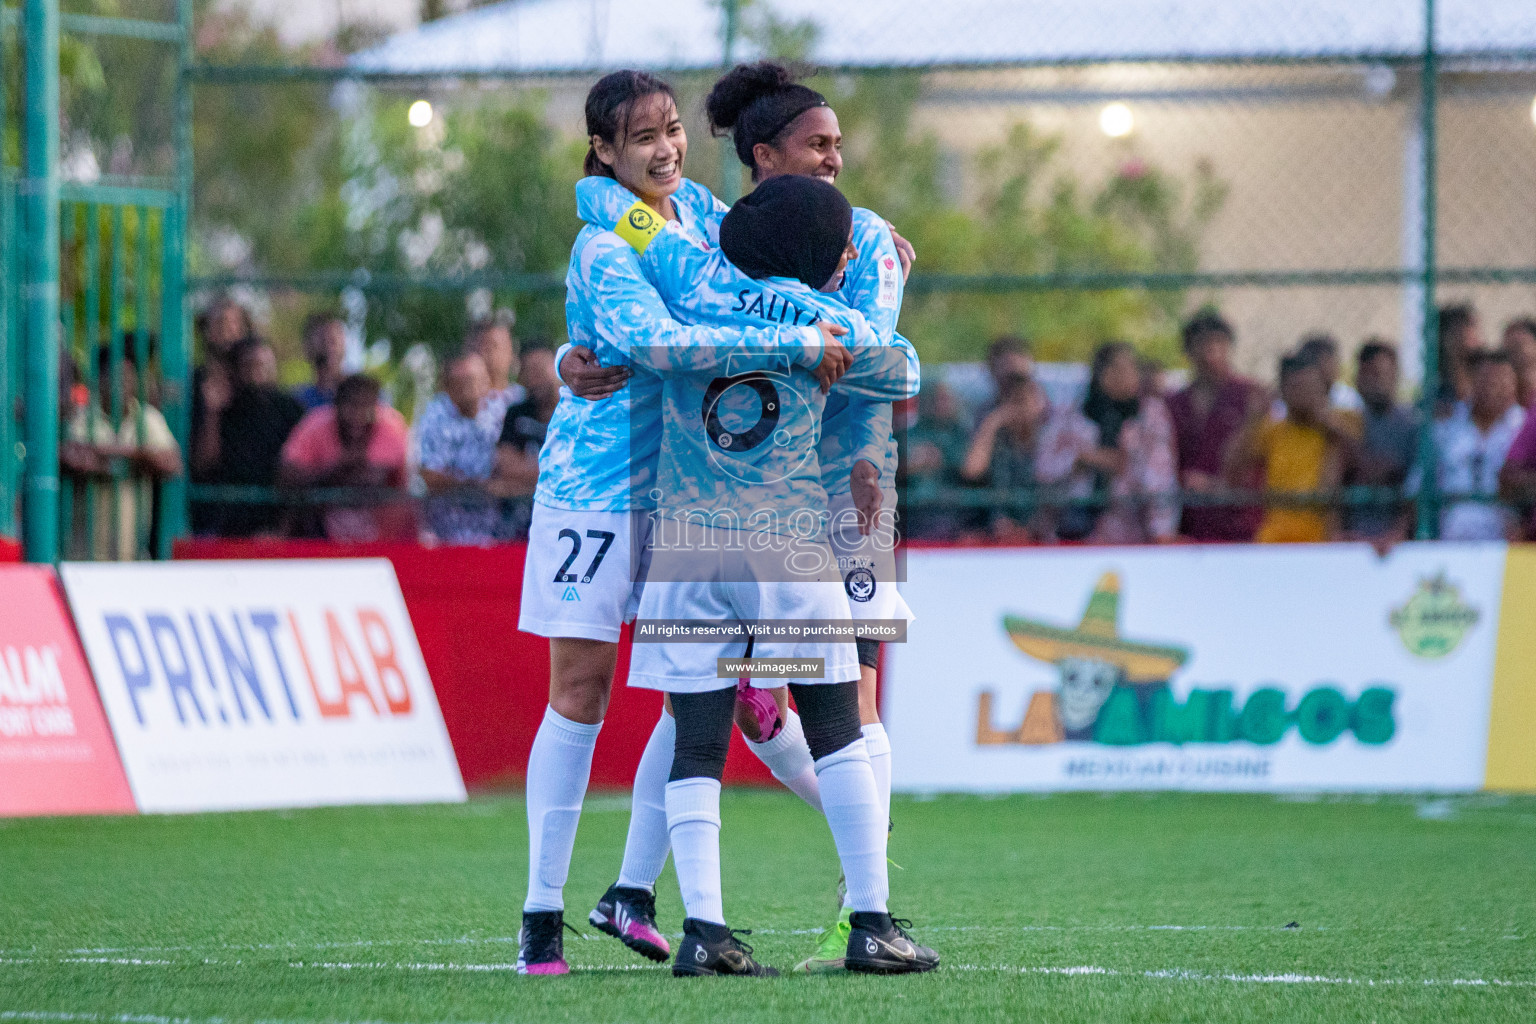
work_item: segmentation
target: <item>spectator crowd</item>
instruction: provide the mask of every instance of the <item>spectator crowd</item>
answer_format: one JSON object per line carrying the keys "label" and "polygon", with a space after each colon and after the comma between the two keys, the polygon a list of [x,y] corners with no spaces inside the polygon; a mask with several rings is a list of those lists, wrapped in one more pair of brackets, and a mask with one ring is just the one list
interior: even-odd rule
{"label": "spectator crowd", "polygon": [[1274,392],[1234,371],[1235,329],[1216,312],[1200,312],[1182,326],[1182,344],[1190,369],[1187,384],[1170,393],[1160,368],[1138,360],[1135,350],[1121,341],[1105,343],[1094,353],[1084,397],[1052,405],[1026,340],[1008,335],[992,342],[986,366],[993,397],[969,414],[953,388],[942,382],[925,386],[902,436],[908,539],[1017,543],[1307,542],[1360,539],[1385,546],[1413,536],[1419,504],[1433,499],[1443,540],[1536,539],[1536,417],[1526,413],[1536,401],[1536,317],[1508,323],[1497,345],[1487,345],[1475,309],[1459,304],[1439,310],[1440,347],[1427,448],[1418,406],[1403,401],[1398,351],[1383,339],[1366,339],[1347,366],[1338,340],[1326,334],[1310,335],[1280,361]]}
{"label": "spectator crowd", "polygon": [[348,326],[338,314],[315,313],[304,322],[302,344],[312,379],[288,391],[278,385],[278,361],[271,345],[256,334],[248,312],[224,297],[213,304],[198,321],[204,359],[193,377],[191,478],[196,488],[191,508],[193,535],[243,538],[260,536],[317,537],[349,542],[416,538],[447,544],[485,544],[525,537],[544,432],[559,396],[552,349],[540,344],[519,346],[509,316],[476,320],[441,369],[441,389],[417,414],[414,430],[391,404],[375,377],[346,371]]}
{"label": "spectator crowd", "polygon": [[[1439,310],[1440,347],[1429,431],[1421,429],[1420,405],[1404,403],[1398,351],[1388,341],[1368,338],[1348,359],[1331,335],[1310,335],[1279,361],[1275,390],[1235,372],[1235,329],[1215,311],[1200,312],[1181,328],[1189,375],[1178,389],[1124,341],[1099,345],[1081,387],[1064,399],[1021,336],[995,338],[986,358],[987,396],[968,403],[944,380],[928,383],[907,410],[899,434],[906,537],[916,540],[1019,543],[1309,542],[1348,539],[1389,545],[1413,535],[1419,504],[1433,498],[1442,539],[1536,539],[1536,385],[1536,318],[1516,319],[1490,347],[1474,308],[1460,304]],[[190,525],[195,536],[323,538],[342,541],[411,539],[472,546],[526,538],[544,433],[561,395],[552,348],[518,342],[510,317],[478,319],[440,369],[440,388],[408,424],[374,376],[348,372],[348,325],[338,314],[314,313],[303,323],[302,347],[310,378],[293,389],[280,387],[277,355],[241,304],[221,296],[196,319],[203,356],[193,375],[189,450],[184,457],[158,407],[161,383],[138,365],[155,340],[98,352],[88,383],[71,359],[62,367],[62,447],[69,557],[134,558],[155,549],[161,515],[158,484],[186,473],[194,486]]]}
{"label": "spectator crowd", "polygon": [[192,534],[207,537],[324,537],[335,540],[423,539],[446,543],[489,543],[526,537],[544,432],[560,396],[552,349],[540,344],[519,345],[508,315],[474,322],[444,366],[441,388],[409,427],[373,376],[347,372],[347,324],[341,316],[318,312],[303,323],[303,351],[311,376],[296,388],[280,387],[276,354],[244,308],[227,296],[211,303],[196,320],[203,358],[192,376],[192,427],[185,454],[160,411],[162,383],[153,372],[139,367],[155,364],[155,338],[138,345],[129,331],[114,348],[104,344],[84,370],[67,355],[60,366],[60,460],[66,557],[114,560],[146,556],[159,548],[164,483],[186,474],[192,483]]}

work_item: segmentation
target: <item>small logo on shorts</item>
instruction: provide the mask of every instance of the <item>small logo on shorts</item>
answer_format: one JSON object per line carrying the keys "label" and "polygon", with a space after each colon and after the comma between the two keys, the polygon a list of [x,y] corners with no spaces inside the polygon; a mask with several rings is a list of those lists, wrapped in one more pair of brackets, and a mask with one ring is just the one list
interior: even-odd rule
{"label": "small logo on shorts", "polygon": [[574,586],[568,586],[563,593],[561,600],[565,602],[575,601],[578,602],[582,599]]}
{"label": "small logo on shorts", "polygon": [[868,568],[858,567],[850,571],[845,578],[845,591],[850,599],[862,603],[867,603],[873,598],[876,588],[876,581],[874,575]]}

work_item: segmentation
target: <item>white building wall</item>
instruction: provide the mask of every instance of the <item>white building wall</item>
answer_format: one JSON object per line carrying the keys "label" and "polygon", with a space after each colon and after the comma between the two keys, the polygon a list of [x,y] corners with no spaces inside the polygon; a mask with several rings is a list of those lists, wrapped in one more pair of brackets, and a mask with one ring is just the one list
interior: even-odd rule
{"label": "white building wall", "polygon": [[275,25],[284,44],[293,46],[321,41],[332,35],[340,24],[363,21],[382,26],[393,33],[417,27],[419,12],[419,0],[221,0],[218,6],[222,10],[244,9],[250,12],[256,21]]}

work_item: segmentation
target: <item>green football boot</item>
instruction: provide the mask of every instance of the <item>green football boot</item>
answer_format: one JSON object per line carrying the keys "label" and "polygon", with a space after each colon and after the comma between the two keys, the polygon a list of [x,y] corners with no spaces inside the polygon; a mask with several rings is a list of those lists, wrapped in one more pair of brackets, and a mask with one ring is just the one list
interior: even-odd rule
{"label": "green football boot", "polygon": [[810,974],[838,972],[845,970],[845,960],[851,928],[851,909],[844,906],[835,925],[827,930],[813,955],[794,967],[794,973]]}

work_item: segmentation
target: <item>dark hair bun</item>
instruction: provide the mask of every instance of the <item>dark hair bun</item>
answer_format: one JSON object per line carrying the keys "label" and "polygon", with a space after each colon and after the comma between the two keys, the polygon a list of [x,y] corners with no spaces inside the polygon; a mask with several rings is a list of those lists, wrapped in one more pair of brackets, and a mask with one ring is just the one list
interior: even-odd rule
{"label": "dark hair bun", "polygon": [[717,135],[723,135],[736,127],[742,112],[758,98],[780,92],[794,84],[794,79],[789,69],[780,62],[766,61],[738,65],[718,80],[706,100],[706,109],[712,131]]}

